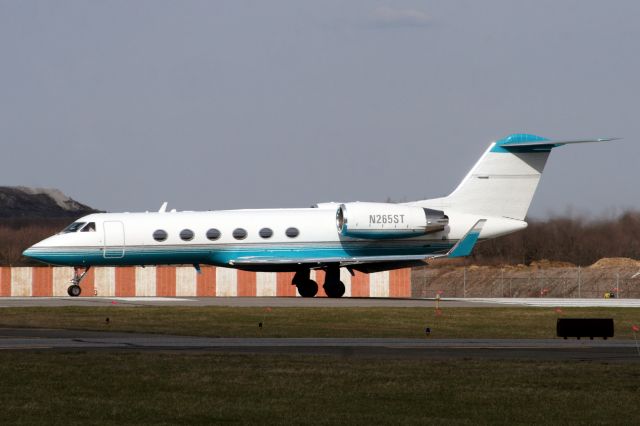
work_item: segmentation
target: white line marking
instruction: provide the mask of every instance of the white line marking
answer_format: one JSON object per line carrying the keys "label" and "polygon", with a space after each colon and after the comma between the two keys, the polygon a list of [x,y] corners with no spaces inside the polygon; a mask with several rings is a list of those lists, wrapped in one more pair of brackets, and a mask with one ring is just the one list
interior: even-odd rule
{"label": "white line marking", "polygon": [[[136,302],[136,301],[143,302],[177,302],[194,301],[194,299],[175,298],[165,297],[106,297],[100,299],[109,300],[123,301]],[[98,299],[94,297],[90,300]]]}
{"label": "white line marking", "polygon": [[640,299],[582,299],[560,298],[444,298],[441,300],[452,301],[461,301],[473,303],[486,303],[508,305],[547,307],[640,307]]}

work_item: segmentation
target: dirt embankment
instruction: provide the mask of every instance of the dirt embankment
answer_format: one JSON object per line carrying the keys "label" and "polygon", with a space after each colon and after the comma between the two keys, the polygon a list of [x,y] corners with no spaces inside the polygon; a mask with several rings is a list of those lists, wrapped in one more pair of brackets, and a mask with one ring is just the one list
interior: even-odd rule
{"label": "dirt embankment", "polygon": [[412,297],[434,297],[439,293],[444,297],[578,297],[601,298],[606,293],[614,293],[615,297],[632,298],[640,298],[640,261],[626,258],[604,258],[587,267],[578,267],[570,263],[544,260],[533,262],[529,266],[523,265],[484,266],[470,265],[466,266],[458,262],[436,262],[424,268],[415,268],[412,273]]}

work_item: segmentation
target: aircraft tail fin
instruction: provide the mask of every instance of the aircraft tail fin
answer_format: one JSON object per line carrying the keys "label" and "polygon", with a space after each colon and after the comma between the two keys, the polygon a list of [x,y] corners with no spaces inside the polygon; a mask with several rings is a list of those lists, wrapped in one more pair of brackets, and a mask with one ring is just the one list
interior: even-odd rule
{"label": "aircraft tail fin", "polygon": [[568,144],[611,141],[617,138],[608,138],[577,140],[550,140],[539,136],[527,134],[514,134],[492,143],[479,160],[452,193],[445,197],[433,200],[427,200],[410,204],[446,210],[448,209],[485,216],[505,217],[519,220],[524,220],[550,153],[552,149]]}

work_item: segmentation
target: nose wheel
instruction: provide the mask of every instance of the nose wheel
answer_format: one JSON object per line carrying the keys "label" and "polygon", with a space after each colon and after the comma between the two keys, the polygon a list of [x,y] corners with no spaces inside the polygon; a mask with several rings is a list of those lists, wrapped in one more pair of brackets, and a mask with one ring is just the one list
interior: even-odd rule
{"label": "nose wheel", "polygon": [[78,285],[73,285],[69,286],[67,291],[69,296],[73,297],[77,297],[80,296],[81,292],[81,287]]}
{"label": "nose wheel", "polygon": [[80,284],[82,280],[88,272],[91,266],[87,267],[74,267],[74,275],[71,280],[71,284],[67,290],[68,295],[72,297],[78,297],[81,293],[81,289]]}

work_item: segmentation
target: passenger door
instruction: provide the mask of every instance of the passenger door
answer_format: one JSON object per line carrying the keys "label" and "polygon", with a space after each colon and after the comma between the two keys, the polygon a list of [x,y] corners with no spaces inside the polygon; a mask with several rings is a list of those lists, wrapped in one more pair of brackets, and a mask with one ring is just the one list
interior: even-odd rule
{"label": "passenger door", "polygon": [[104,258],[123,258],[125,251],[125,236],[123,223],[119,221],[107,221],[103,223],[104,231],[104,245],[103,254]]}

